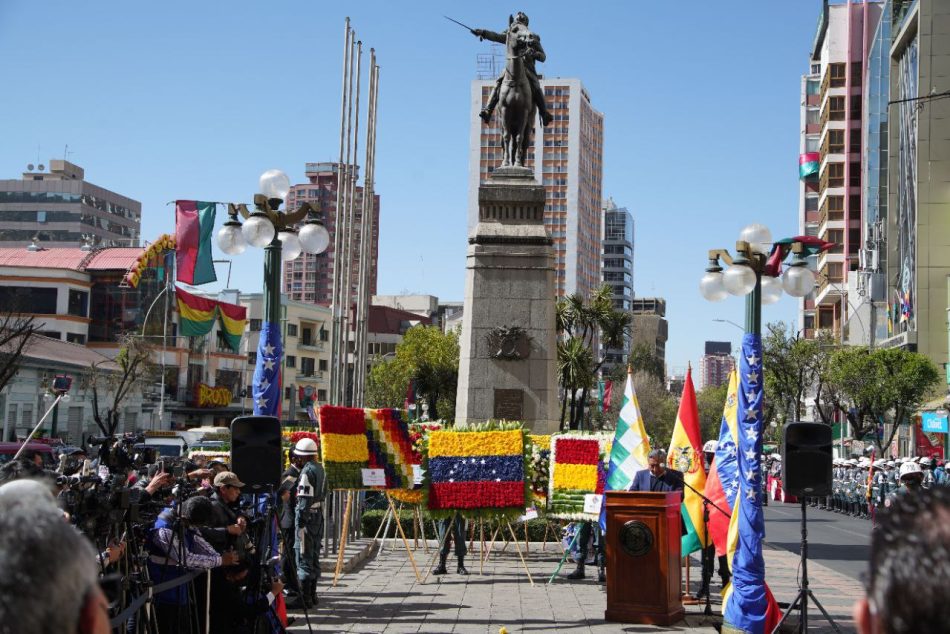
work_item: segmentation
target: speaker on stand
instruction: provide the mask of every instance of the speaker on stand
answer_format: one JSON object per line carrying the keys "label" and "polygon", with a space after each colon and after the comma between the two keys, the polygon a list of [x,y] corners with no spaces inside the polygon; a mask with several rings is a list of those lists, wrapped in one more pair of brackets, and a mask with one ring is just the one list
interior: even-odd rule
{"label": "speaker on stand", "polygon": [[245,492],[258,493],[268,492],[278,487],[282,470],[282,453],[280,421],[277,417],[263,416],[242,416],[234,419],[231,424],[231,469],[246,485]]}
{"label": "speaker on stand", "polygon": [[832,435],[830,426],[822,423],[793,422],[787,424],[783,430],[782,469],[783,486],[786,491],[799,497],[801,508],[801,587],[796,597],[773,631],[778,632],[787,618],[797,607],[800,611],[799,632],[808,632],[808,604],[810,599],[837,633],[840,629],[809,588],[807,565],[807,532],[806,497],[813,496],[819,497],[829,495],[832,487]]}

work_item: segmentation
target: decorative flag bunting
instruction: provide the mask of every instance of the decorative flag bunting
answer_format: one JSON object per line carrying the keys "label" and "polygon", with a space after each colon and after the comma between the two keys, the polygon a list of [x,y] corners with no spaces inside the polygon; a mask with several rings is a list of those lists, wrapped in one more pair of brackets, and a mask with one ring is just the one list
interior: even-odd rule
{"label": "decorative flag bunting", "polygon": [[177,281],[192,285],[198,285],[216,281],[211,246],[211,237],[214,226],[216,211],[216,204],[212,202],[190,201],[178,200],[176,204],[176,223]]}
{"label": "decorative flag bunting", "polygon": [[799,169],[800,180],[801,180],[818,175],[820,160],[820,152],[810,152],[806,153],[800,154],[799,163],[800,164]]}
{"label": "decorative flag bunting", "polygon": [[426,477],[429,482],[428,495],[428,508],[436,515],[450,516],[459,510],[477,516],[479,511],[491,511],[491,515],[510,514],[519,516],[524,513],[526,498],[525,439],[524,430],[520,429],[489,431],[435,431],[429,435],[428,460],[425,466]]}
{"label": "decorative flag bunting", "polygon": [[765,583],[765,570],[762,548],[764,536],[764,519],[761,503],[764,478],[761,465],[763,418],[763,371],[760,335],[746,333],[743,338],[738,399],[738,425],[737,460],[740,485],[729,529],[729,553],[731,561],[732,581],[724,596],[724,614],[723,632],[750,634],[761,634],[771,632],[780,617],[778,606]]}
{"label": "decorative flag bunting", "polygon": [[554,436],[551,440],[548,516],[554,518],[577,520],[592,520],[598,518],[598,513],[585,512],[586,495],[602,495],[606,482],[606,472],[602,458],[609,436],[602,434],[563,434]]}
{"label": "decorative flag bunting", "polygon": [[[637,472],[647,468],[647,456],[650,450],[649,440],[646,434],[632,380],[632,372],[628,370],[622,406],[619,415],[611,451],[605,486],[605,491],[620,490],[627,490]],[[601,531],[606,531],[606,505],[602,505],[600,520]]]}
{"label": "decorative flag bunting", "polygon": [[791,250],[793,243],[798,242],[803,245],[803,257],[814,255],[828,250],[836,246],[836,243],[826,241],[813,236],[795,236],[795,237],[778,240],[773,243],[772,249],[762,274],[773,277],[781,276],[783,262]]}
{"label": "decorative flag bunting", "polygon": [[738,377],[734,369],[730,374],[728,389],[715,456],[707,478],[704,494],[717,507],[728,514],[722,512],[714,507],[710,507],[707,528],[711,541],[715,546],[717,555],[721,556],[726,554],[729,524],[734,503],[739,487],[737,437]]}
{"label": "decorative flag bunting", "polygon": [[689,487],[698,491],[704,491],[706,476],[702,463],[703,459],[702,445],[696,396],[689,367],[687,373],[667,459],[669,468],[682,472],[686,484],[681,511],[686,530],[681,540],[681,551],[683,556],[702,549],[705,538],[703,519],[703,499]]}
{"label": "decorative flag bunting", "polygon": [[222,324],[222,334],[229,347],[235,352],[239,352],[242,338],[247,320],[247,311],[245,307],[195,295],[187,292],[176,286],[175,291],[179,315],[179,335],[193,337],[207,335],[212,329],[216,319],[220,317]]}
{"label": "decorative flag bunting", "polygon": [[273,416],[280,417],[282,400],[281,381],[281,370],[283,355],[280,332],[280,323],[265,321],[260,332],[255,370],[253,375],[252,388],[254,415],[261,416]]}
{"label": "decorative flag bunting", "polygon": [[609,409],[611,404],[613,383],[611,380],[606,380],[605,385],[602,401],[602,412],[606,413]]}

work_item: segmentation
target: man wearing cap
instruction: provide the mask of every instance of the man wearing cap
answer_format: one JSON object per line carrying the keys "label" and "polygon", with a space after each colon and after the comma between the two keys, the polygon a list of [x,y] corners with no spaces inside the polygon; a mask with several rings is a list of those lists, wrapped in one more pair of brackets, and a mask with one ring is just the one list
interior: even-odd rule
{"label": "man wearing cap", "polygon": [[213,481],[214,491],[211,497],[212,503],[212,519],[201,531],[206,540],[220,553],[224,552],[234,547],[236,539],[246,531],[246,519],[238,515],[237,504],[241,494],[241,489],[244,485],[235,473],[227,471],[216,474]]}
{"label": "man wearing cap", "polygon": [[326,494],[326,480],[324,468],[317,460],[318,446],[312,438],[301,438],[295,446],[294,453],[301,459],[302,466],[297,486],[297,502],[295,516],[296,539],[295,544],[297,578],[300,586],[300,596],[305,607],[310,607],[318,603],[316,588],[320,575],[319,556],[323,534],[323,505]]}

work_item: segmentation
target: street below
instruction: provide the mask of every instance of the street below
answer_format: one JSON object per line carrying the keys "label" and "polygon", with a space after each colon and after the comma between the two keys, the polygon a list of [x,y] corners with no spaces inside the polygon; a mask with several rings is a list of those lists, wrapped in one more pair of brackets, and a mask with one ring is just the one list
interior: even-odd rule
{"label": "street below", "polygon": [[[870,553],[871,521],[813,508],[809,506],[807,512],[808,558],[810,562],[819,563],[834,571],[859,581],[867,570]],[[766,542],[773,547],[789,551],[797,555],[800,551],[801,535],[801,507],[797,504],[786,504],[771,501],[765,509],[766,531]]]}

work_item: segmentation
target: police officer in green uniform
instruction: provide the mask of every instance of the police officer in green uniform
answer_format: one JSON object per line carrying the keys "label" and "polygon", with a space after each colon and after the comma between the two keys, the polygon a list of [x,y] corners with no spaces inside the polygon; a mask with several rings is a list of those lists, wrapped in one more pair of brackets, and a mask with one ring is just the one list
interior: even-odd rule
{"label": "police officer in green uniform", "polygon": [[297,575],[300,586],[300,595],[305,607],[310,607],[317,604],[316,588],[320,575],[319,556],[323,534],[324,520],[323,505],[326,494],[326,480],[324,468],[317,460],[318,447],[314,440],[302,437],[295,446],[294,452],[303,462],[297,485],[297,503],[295,517],[296,540],[295,545]]}

